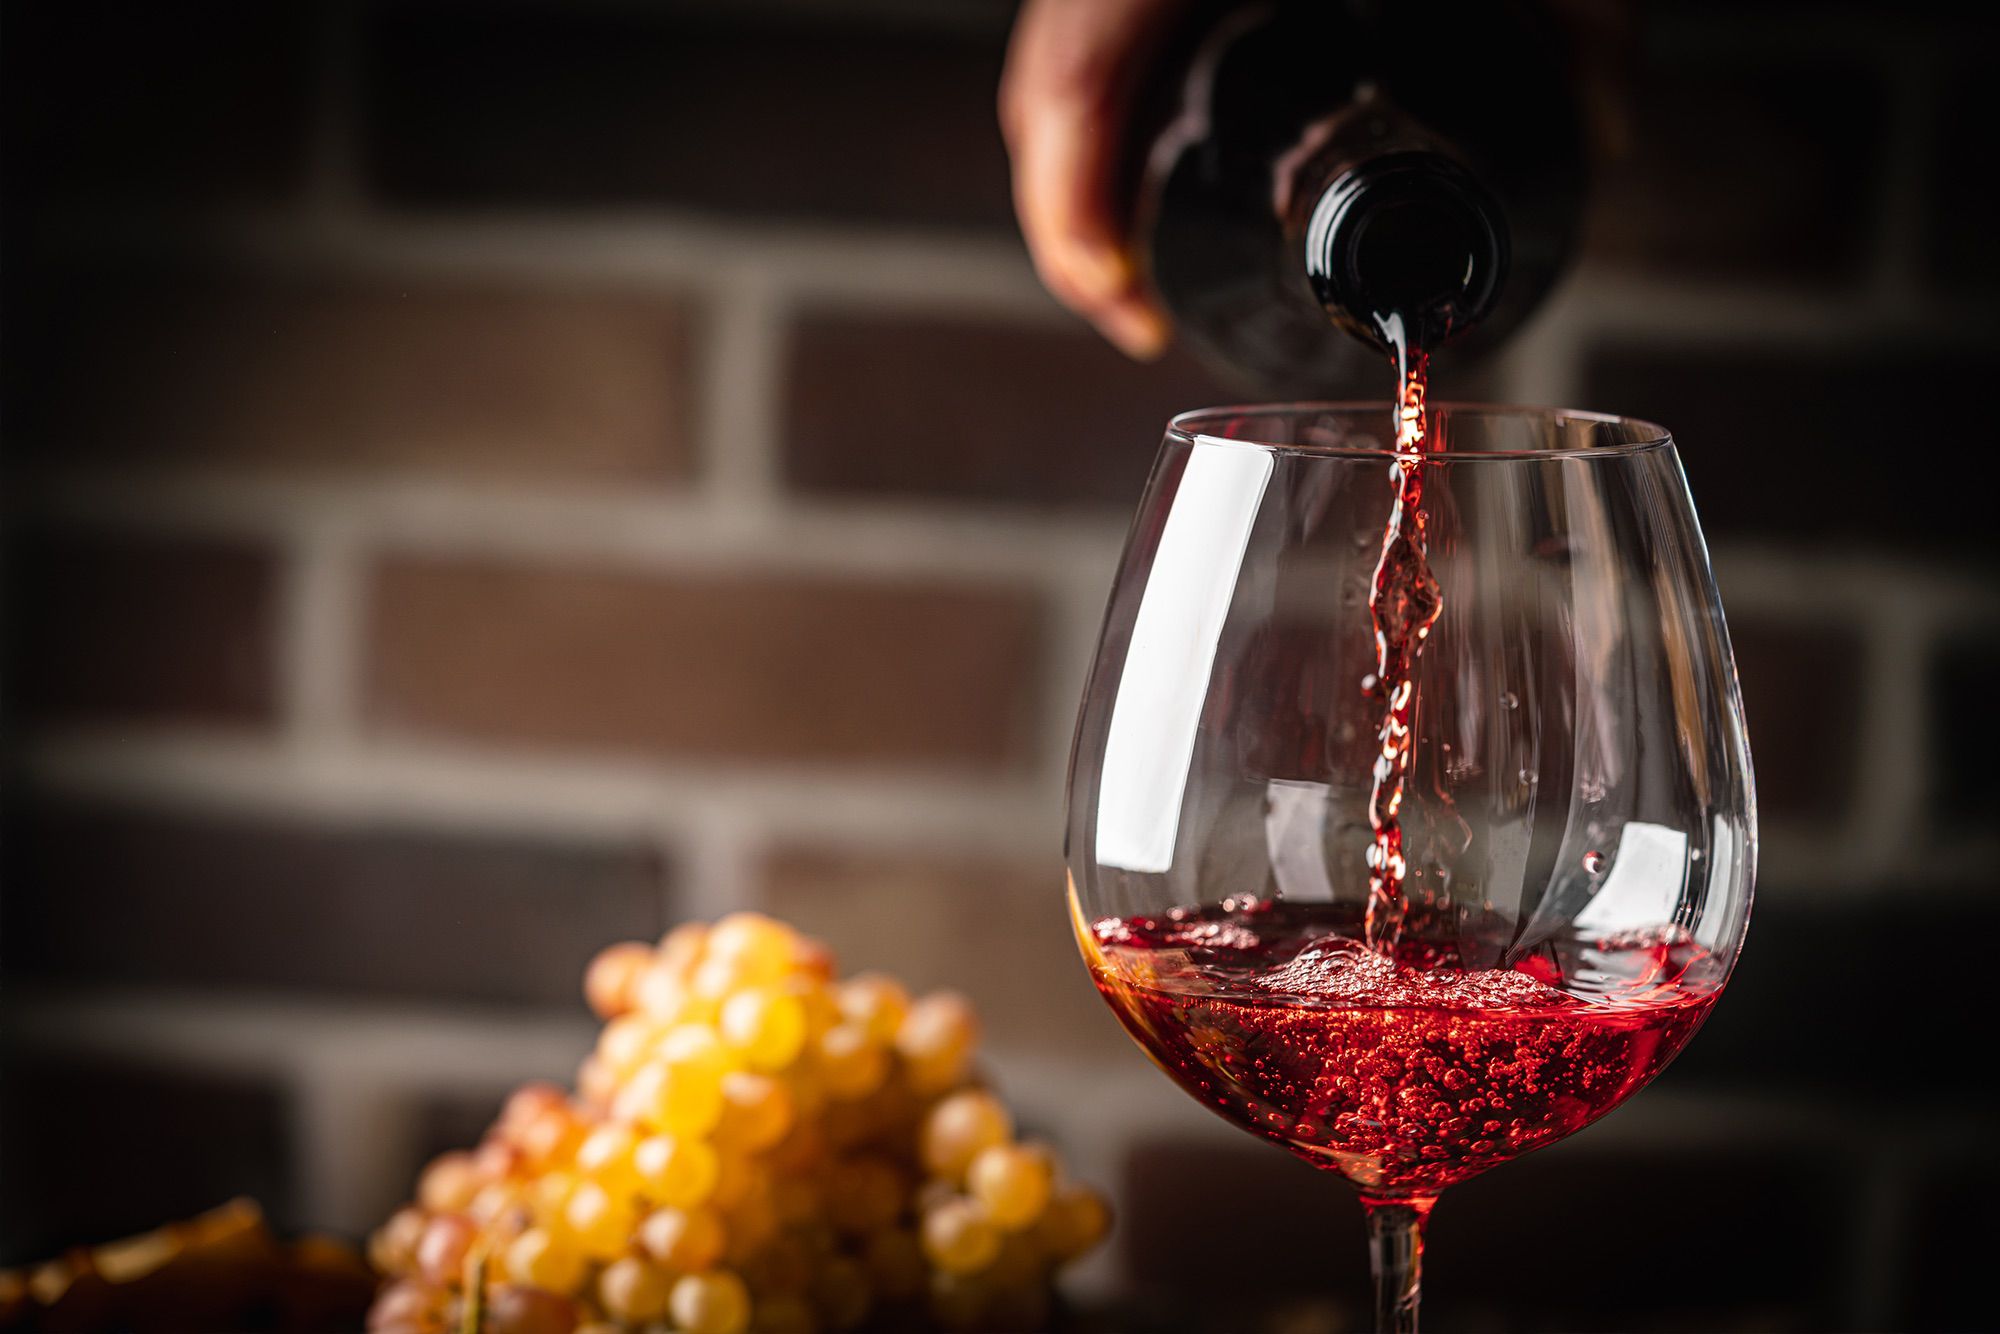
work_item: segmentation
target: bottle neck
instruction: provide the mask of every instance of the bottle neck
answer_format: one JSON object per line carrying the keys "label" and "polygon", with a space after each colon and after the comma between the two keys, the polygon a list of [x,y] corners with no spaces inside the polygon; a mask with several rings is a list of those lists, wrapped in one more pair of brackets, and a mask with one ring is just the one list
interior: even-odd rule
{"label": "bottle neck", "polygon": [[1295,266],[1302,265],[1305,288],[1333,322],[1371,345],[1433,348],[1482,319],[1494,306],[1506,273],[1509,246],[1507,222],[1495,197],[1464,164],[1455,149],[1364,83],[1347,106],[1303,129],[1293,147],[1274,162],[1273,202]]}

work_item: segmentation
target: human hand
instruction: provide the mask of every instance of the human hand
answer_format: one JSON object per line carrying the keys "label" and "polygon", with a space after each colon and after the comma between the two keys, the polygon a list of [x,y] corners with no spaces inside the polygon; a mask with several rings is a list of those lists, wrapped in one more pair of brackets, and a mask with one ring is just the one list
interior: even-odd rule
{"label": "human hand", "polygon": [[1133,358],[1150,359],[1163,352],[1169,337],[1168,321],[1144,289],[1125,224],[1118,214],[1113,192],[1130,111],[1146,65],[1185,0],[1028,0],[1015,23],[999,93],[1000,125],[1010,153],[1015,209],[1037,271],[1050,292]]}

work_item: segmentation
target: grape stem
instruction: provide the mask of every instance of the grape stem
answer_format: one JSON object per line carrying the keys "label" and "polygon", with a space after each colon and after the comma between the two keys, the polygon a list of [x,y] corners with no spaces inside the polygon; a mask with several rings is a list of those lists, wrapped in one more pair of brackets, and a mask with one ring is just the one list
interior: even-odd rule
{"label": "grape stem", "polygon": [[1363,1197],[1369,1232],[1370,1258],[1375,1290],[1375,1334],[1417,1334],[1424,1232],[1435,1197],[1380,1199]]}
{"label": "grape stem", "polygon": [[488,1265],[488,1253],[485,1246],[477,1246],[465,1262],[465,1294],[460,1325],[460,1334],[483,1334],[485,1323],[485,1282]]}

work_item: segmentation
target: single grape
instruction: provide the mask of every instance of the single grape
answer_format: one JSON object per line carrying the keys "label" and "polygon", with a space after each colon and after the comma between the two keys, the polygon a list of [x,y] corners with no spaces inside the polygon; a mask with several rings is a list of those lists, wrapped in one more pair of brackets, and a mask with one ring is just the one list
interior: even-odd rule
{"label": "single grape", "polygon": [[369,1237],[368,1258],[377,1271],[386,1275],[404,1274],[415,1268],[417,1247],[427,1225],[427,1219],[422,1210],[406,1206],[395,1213]]}
{"label": "single grape", "polygon": [[566,1296],[534,1287],[506,1283],[494,1285],[488,1290],[481,1334],[573,1334],[578,1316],[576,1304]]}
{"label": "single grape", "polygon": [[716,1187],[721,1168],[720,1158],[713,1146],[696,1139],[661,1135],[649,1137],[639,1142],[633,1152],[633,1164],[643,1190],[650,1198],[665,1206],[684,1208],[699,1204],[710,1198]]}
{"label": "single grape", "polygon": [[550,1292],[569,1293],[576,1291],[582,1282],[587,1264],[586,1258],[570,1239],[543,1228],[530,1228],[519,1236],[506,1251],[506,1263],[509,1275],[516,1280]]}
{"label": "single grape", "polygon": [[593,1129],[578,1146],[575,1161],[578,1173],[596,1181],[612,1193],[630,1193],[638,1189],[639,1177],[633,1158],[638,1139],[628,1127],[610,1123]]}
{"label": "single grape", "polygon": [[704,1207],[685,1209],[666,1208],[654,1211],[639,1225],[638,1238],[645,1251],[662,1265],[680,1272],[698,1272],[712,1267],[722,1256],[727,1240],[723,1220],[714,1210]]}
{"label": "single grape", "polygon": [[657,1319],[667,1313],[670,1297],[674,1287],[672,1276],[659,1265],[638,1256],[626,1255],[607,1265],[598,1279],[598,1296],[605,1313],[618,1321],[632,1323]]}
{"label": "single grape", "polygon": [[863,1098],[881,1088],[888,1075],[890,1066],[888,1050],[863,1023],[846,1022],[826,1030],[817,1042],[817,1068],[828,1096],[843,1099]]}
{"label": "single grape", "polygon": [[925,1167],[937,1178],[954,1181],[960,1180],[973,1159],[984,1149],[1007,1142],[1012,1135],[1012,1119],[1004,1106],[990,1092],[975,1089],[958,1092],[939,1102],[927,1116],[922,1130],[921,1151]]}
{"label": "single grape", "polygon": [[1053,1184],[1053,1163],[1047,1151],[1030,1145],[996,1144],[981,1151],[968,1167],[966,1180],[969,1192],[979,1202],[996,1225],[1006,1230],[1018,1230],[1032,1224],[1048,1204]]}
{"label": "single grape", "polygon": [[1068,1184],[1056,1188],[1033,1234],[1045,1251],[1061,1263],[1074,1259],[1091,1250],[1108,1232],[1111,1220],[1109,1206],[1097,1193],[1083,1186]]}
{"label": "single grape", "polygon": [[418,1272],[428,1282],[441,1286],[453,1284],[462,1278],[466,1260],[478,1234],[475,1224],[463,1215],[445,1214],[431,1217],[417,1244],[415,1255]]}
{"label": "single grape", "polygon": [[434,1213],[462,1212],[484,1182],[471,1154],[454,1150],[438,1156],[422,1171],[417,1190],[417,1201],[427,1210]]}
{"label": "single grape", "polygon": [[721,1036],[754,1069],[772,1072],[784,1070],[799,1057],[807,1039],[807,1017],[805,1007],[798,997],[774,990],[760,989],[737,992],[724,1003],[720,1016]]}
{"label": "single grape", "polygon": [[886,1045],[894,1042],[910,1006],[909,994],[897,981],[881,973],[861,973],[841,984],[836,993],[837,1004],[844,1021],[859,1026],[879,1043]]}
{"label": "single grape", "polygon": [[669,1310],[680,1334],[740,1334],[748,1328],[751,1304],[748,1292],[741,1278],[729,1271],[722,1270],[709,1273],[688,1275],[676,1282],[671,1295]]}
{"label": "single grape", "polygon": [[768,1076],[746,1071],[734,1071],[723,1077],[720,1088],[724,1109],[717,1131],[717,1136],[731,1146],[746,1152],[757,1152],[775,1145],[793,1125],[794,1113],[791,1097],[784,1084]]}
{"label": "single grape", "polygon": [[709,932],[705,962],[724,961],[737,968],[743,982],[754,985],[774,983],[781,979],[793,964],[799,939],[790,928],[763,914],[739,912],[722,917]]}
{"label": "single grape", "polygon": [[625,942],[610,946],[600,952],[587,967],[584,984],[585,996],[592,1010],[601,1018],[609,1020],[629,1011],[635,1002],[635,989],[638,979],[655,961],[655,950],[641,942]]}
{"label": "single grape", "polygon": [[636,1210],[629,1197],[613,1194],[594,1181],[585,1180],[572,1192],[564,1216],[580,1248],[588,1255],[597,1259],[607,1259],[619,1255],[627,1248],[636,1219]]}
{"label": "single grape", "polygon": [[896,1047],[903,1058],[910,1081],[920,1092],[935,1093],[944,1091],[964,1078],[978,1039],[978,1023],[969,1001],[954,992],[938,992],[927,996],[910,1007],[896,1034]]}
{"label": "single grape", "polygon": [[949,1274],[970,1275],[986,1267],[997,1257],[1000,1247],[1000,1233],[975,1202],[956,1198],[928,1211],[923,1218],[921,1236],[925,1253],[935,1267]]}

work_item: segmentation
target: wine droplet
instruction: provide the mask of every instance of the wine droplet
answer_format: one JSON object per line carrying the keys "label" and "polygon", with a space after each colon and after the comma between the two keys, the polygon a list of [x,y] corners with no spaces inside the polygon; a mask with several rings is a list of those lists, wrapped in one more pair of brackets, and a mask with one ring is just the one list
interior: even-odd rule
{"label": "wine droplet", "polygon": [[1520,702],[1518,697],[1512,690],[1501,693],[1500,703],[1503,708],[1509,711],[1517,710]]}
{"label": "wine droplet", "polygon": [[1582,860],[1583,867],[1590,875],[1599,875],[1602,871],[1606,860],[1600,852],[1593,850],[1586,853]]}

